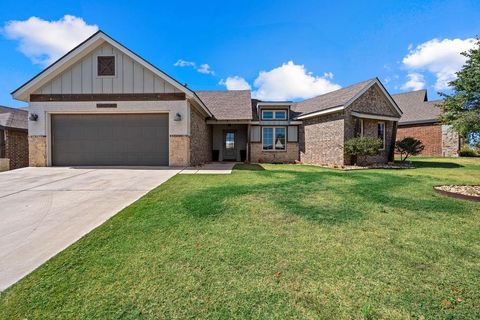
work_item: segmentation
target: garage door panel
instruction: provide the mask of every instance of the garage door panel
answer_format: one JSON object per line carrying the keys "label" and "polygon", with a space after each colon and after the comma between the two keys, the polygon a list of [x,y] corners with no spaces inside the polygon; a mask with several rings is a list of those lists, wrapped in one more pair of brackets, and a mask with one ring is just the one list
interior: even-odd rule
{"label": "garage door panel", "polygon": [[106,114],[104,115],[52,115],[52,165],[168,165],[168,114]]}

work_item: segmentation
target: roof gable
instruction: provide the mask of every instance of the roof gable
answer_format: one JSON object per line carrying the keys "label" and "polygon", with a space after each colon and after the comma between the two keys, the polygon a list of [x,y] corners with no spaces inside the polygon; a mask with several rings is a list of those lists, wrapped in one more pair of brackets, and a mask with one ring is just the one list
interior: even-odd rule
{"label": "roof gable", "polygon": [[335,112],[343,110],[349,106],[371,88],[372,86],[377,85],[381,92],[389,102],[390,105],[400,117],[402,113],[401,110],[381,83],[378,78],[363,81],[341,89],[337,90],[309,99],[293,104],[292,108],[296,114],[297,118],[301,119],[322,114],[323,113],[327,113],[331,111]]}
{"label": "roof gable", "polygon": [[186,94],[187,98],[192,99],[204,109],[208,115],[211,115],[207,108],[198,98],[193,91],[187,88],[171,77],[124,46],[103,32],[99,31],[90,37],[52,64],[16,90],[12,92],[13,98],[23,101],[29,101],[29,96],[40,89],[51,81],[53,86],[55,80],[62,81],[58,79],[61,74],[72,68],[83,59],[103,46],[106,47],[111,46],[113,50],[131,59],[134,63],[149,71],[154,76],[165,81],[173,90],[177,90]]}

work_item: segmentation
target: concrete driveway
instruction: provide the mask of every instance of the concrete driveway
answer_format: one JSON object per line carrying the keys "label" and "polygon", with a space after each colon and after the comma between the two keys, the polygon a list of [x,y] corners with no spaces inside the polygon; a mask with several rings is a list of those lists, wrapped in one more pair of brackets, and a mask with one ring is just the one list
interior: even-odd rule
{"label": "concrete driveway", "polygon": [[26,168],[0,173],[0,291],[16,282],[55,255],[152,189],[166,181],[181,170],[166,168],[89,168]]}

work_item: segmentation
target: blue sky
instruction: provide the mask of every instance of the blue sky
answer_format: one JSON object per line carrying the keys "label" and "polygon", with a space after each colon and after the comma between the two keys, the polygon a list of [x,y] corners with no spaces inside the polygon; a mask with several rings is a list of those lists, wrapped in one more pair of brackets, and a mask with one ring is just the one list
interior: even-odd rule
{"label": "blue sky", "polygon": [[[244,1],[240,2],[220,1],[164,1],[85,1],[13,1],[3,0],[0,5],[0,105],[21,106],[25,103],[12,100],[9,93],[28,80],[46,66],[38,61],[53,58],[69,44],[54,48],[50,42],[43,47],[41,43],[57,35],[48,33],[56,28],[74,28],[78,21],[83,21],[79,33],[89,33],[95,25],[126,46],[192,89],[240,89],[248,85],[257,97],[268,99],[302,99],[377,76],[391,93],[426,88],[431,98],[435,98],[437,89],[449,90],[444,86],[463,62],[457,52],[472,45],[472,38],[480,34],[480,1],[327,1]],[[45,21],[43,29],[31,24],[31,16]],[[65,15],[74,16],[73,25],[68,25]],[[58,35],[58,44],[69,41]]]}

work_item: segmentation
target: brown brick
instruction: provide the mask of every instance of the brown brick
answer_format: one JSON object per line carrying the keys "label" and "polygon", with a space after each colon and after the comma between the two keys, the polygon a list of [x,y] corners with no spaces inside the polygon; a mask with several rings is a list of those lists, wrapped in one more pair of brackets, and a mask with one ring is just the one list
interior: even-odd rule
{"label": "brown brick", "polygon": [[211,161],[212,139],[212,127],[206,124],[205,118],[198,113],[192,106],[190,109],[191,120],[190,125],[191,129],[190,148],[190,165],[194,166],[203,164]]}
{"label": "brown brick", "polygon": [[293,163],[299,159],[299,144],[297,143],[287,142],[287,146],[285,151],[264,151],[262,148],[262,143],[250,143],[250,156],[251,162],[256,163],[262,162],[275,163]]}
{"label": "brown brick", "polygon": [[10,159],[10,169],[15,169],[29,166],[28,151],[28,134],[26,131],[12,130],[5,130],[5,157]]}
{"label": "brown brick", "polygon": [[425,146],[425,148],[421,154],[423,156],[442,156],[442,128],[440,124],[418,124],[416,125],[399,126],[397,132],[397,141],[401,140],[406,137],[413,137],[421,141]]}

